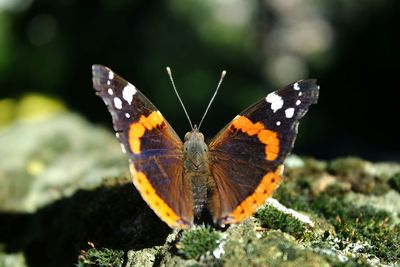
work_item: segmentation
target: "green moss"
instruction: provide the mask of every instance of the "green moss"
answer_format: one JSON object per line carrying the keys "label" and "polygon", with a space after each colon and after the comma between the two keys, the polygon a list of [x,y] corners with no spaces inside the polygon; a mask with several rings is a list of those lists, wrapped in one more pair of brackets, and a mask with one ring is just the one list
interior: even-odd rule
{"label": "green moss", "polygon": [[101,267],[118,266],[122,266],[123,262],[124,252],[120,250],[114,250],[106,248],[100,249],[93,248],[81,252],[77,266],[82,267],[100,266]]}
{"label": "green moss", "polygon": [[15,100],[13,99],[0,99],[0,127],[4,126],[8,124],[14,120],[16,116],[16,107],[17,105]]}
{"label": "green moss", "polygon": [[386,262],[392,262],[397,260],[400,256],[400,237],[399,224],[395,225],[393,224],[391,216],[388,212],[382,210],[378,210],[370,206],[365,206],[357,207],[345,201],[339,196],[331,194],[329,189],[318,197],[313,197],[305,191],[297,191],[293,190],[294,184],[281,187],[276,197],[284,204],[298,210],[301,210],[316,214],[322,217],[335,227],[336,237],[343,241],[343,248],[350,242],[364,242],[370,245],[363,248],[363,252],[373,254]]}
{"label": "green moss", "polygon": [[258,218],[262,226],[272,229],[279,229],[294,236],[297,240],[298,239],[310,238],[310,231],[306,225],[296,218],[288,214],[282,212],[270,205],[268,205],[256,212],[256,218]]}
{"label": "green moss", "polygon": [[242,235],[237,238],[231,238],[227,240],[224,246],[225,253],[222,255],[221,260],[223,262],[223,266],[279,266],[286,267],[309,266],[330,266],[324,257],[309,249],[299,246],[296,240],[291,236],[282,232],[274,230],[266,231],[262,238],[250,237],[246,235]]}
{"label": "green moss", "polygon": [[397,173],[390,178],[389,183],[392,188],[399,192],[400,192],[400,172]]}
{"label": "green moss", "polygon": [[218,247],[220,236],[218,232],[213,229],[206,227],[203,228],[199,228],[187,231],[184,232],[180,241],[177,246],[180,252],[185,256],[190,259],[198,259],[202,256],[210,255],[212,251]]}
{"label": "green moss", "polygon": [[328,167],[328,170],[336,175],[340,180],[350,182],[353,191],[365,194],[370,194],[381,195],[385,193],[389,190],[389,186],[387,182],[387,177],[380,175],[376,175],[374,171],[374,165],[370,162],[361,159],[356,157],[349,157],[337,159],[331,162]]}

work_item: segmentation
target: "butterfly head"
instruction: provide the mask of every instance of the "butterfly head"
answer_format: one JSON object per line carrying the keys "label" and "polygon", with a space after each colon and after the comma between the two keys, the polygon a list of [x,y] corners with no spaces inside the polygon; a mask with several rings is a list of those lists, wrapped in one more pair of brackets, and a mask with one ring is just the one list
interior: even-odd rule
{"label": "butterfly head", "polygon": [[185,134],[184,140],[184,144],[183,148],[185,163],[187,170],[191,170],[197,172],[202,172],[206,170],[207,166],[208,151],[208,147],[204,140],[204,135],[198,131],[196,125],[193,130]]}

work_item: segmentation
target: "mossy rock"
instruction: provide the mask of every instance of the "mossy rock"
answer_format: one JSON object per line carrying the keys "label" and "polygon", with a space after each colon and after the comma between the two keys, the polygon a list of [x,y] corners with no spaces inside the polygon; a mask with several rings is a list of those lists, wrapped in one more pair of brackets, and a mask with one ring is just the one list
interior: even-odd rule
{"label": "mossy rock", "polygon": [[329,162],[292,156],[289,161],[283,182],[272,197],[286,207],[311,219],[311,225],[275,206],[265,205],[252,217],[240,224],[218,229],[203,225],[188,231],[171,230],[159,219],[140,197],[131,182],[126,158],[112,132],[90,124],[76,115],[65,112],[35,120],[16,120],[0,130],[0,156],[8,161],[0,161],[0,266],[177,266],[374,266],[382,264],[389,266],[398,266],[400,255],[399,208],[395,206],[400,200],[400,195],[398,190],[400,165],[393,163],[374,163],[356,158],[339,159]]}

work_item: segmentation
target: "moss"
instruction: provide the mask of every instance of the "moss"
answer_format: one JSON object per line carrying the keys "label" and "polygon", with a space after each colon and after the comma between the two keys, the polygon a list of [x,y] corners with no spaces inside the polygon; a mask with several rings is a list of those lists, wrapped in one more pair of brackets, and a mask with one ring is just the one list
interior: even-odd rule
{"label": "moss", "polygon": [[217,248],[219,243],[220,238],[220,234],[216,230],[206,227],[198,228],[184,232],[180,241],[177,245],[179,252],[183,254],[186,257],[190,259],[198,259],[202,256],[206,256],[211,254],[211,252]]}
{"label": "moss", "polygon": [[230,238],[224,246],[225,252],[222,257],[223,266],[294,266],[329,266],[326,260],[319,254],[311,250],[299,247],[295,239],[291,235],[274,230],[266,231],[262,238],[250,237],[246,235],[243,235],[237,238]]}
{"label": "moss", "polygon": [[337,175],[340,180],[350,182],[352,187],[353,191],[365,194],[370,194],[381,195],[385,193],[389,190],[389,186],[385,177],[375,174],[373,170],[375,168],[372,163],[369,162],[356,157],[349,157],[333,160],[328,166],[328,170],[334,174]]}
{"label": "moss", "polygon": [[[293,207],[296,209],[314,213],[324,218],[335,227],[336,236],[342,241],[342,249],[351,242],[365,242],[370,245],[363,248],[363,252],[373,254],[386,262],[392,262],[397,260],[400,256],[400,237],[399,224],[395,225],[392,221],[391,214],[385,211],[376,209],[370,206],[366,206],[356,207],[345,201],[340,196],[335,196],[328,190],[317,197],[313,197],[303,191],[297,191],[293,190],[294,184],[281,187],[276,197],[284,204]],[[334,188],[332,192],[336,192]]]}
{"label": "moss", "polygon": [[400,172],[399,172],[395,174],[390,178],[389,183],[389,185],[395,190],[399,192],[400,192]]}
{"label": "moss", "polygon": [[4,126],[8,124],[14,120],[16,116],[16,108],[17,104],[15,100],[13,99],[1,99],[0,102],[0,127]]}
{"label": "moss", "polygon": [[87,267],[96,266],[103,267],[118,266],[122,266],[124,261],[123,256],[124,258],[124,252],[120,250],[115,250],[104,248],[98,249],[93,247],[86,251],[82,250],[79,259],[77,266],[82,267]]}
{"label": "moss", "polygon": [[258,218],[263,227],[266,227],[270,229],[279,229],[294,236],[297,239],[310,239],[310,231],[309,227],[296,218],[288,214],[282,212],[270,205],[268,205],[256,212],[256,218]]}

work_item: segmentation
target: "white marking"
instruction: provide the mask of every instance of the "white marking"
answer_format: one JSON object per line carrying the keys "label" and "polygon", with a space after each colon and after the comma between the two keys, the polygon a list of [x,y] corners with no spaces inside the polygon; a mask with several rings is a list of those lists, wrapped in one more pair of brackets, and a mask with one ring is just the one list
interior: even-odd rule
{"label": "white marking", "polygon": [[115,134],[118,139],[119,137],[119,133],[117,131]]}
{"label": "white marking", "polygon": [[275,112],[281,108],[282,108],[283,104],[283,101],[281,97],[274,92],[268,94],[266,98],[265,98],[268,103],[271,103],[271,109]]}
{"label": "white marking", "polygon": [[128,118],[130,118],[130,114],[129,113],[125,113],[125,117]]}
{"label": "white marking", "polygon": [[286,119],[287,118],[292,118],[294,114],[294,110],[296,109],[293,108],[289,108],[285,110]]}
{"label": "white marking", "polygon": [[241,116],[238,115],[236,116],[235,116],[233,120],[235,120],[239,118]]}
{"label": "white marking", "polygon": [[297,100],[296,103],[297,106],[301,104],[301,101],[299,100]]}
{"label": "white marking", "polygon": [[290,209],[281,204],[279,201],[273,198],[269,198],[266,203],[272,206],[278,210],[289,215],[290,215],[304,223],[308,224],[312,227],[314,227],[314,224],[310,218],[310,217],[307,216],[296,211],[292,209]]}
{"label": "white marking", "polygon": [[300,88],[297,82],[293,85],[294,90],[300,90]]}
{"label": "white marking", "polygon": [[114,74],[111,70],[108,74],[108,77],[111,81],[114,77]]}
{"label": "white marking", "polygon": [[111,83],[111,81],[109,80],[107,80],[107,85],[110,85]]}
{"label": "white marking", "polygon": [[118,109],[122,109],[122,102],[120,98],[116,97],[115,96],[113,100],[114,102],[114,106]]}
{"label": "white marking", "polygon": [[302,92],[299,92],[298,96],[301,96],[302,94]]}
{"label": "white marking", "polygon": [[158,109],[157,112],[161,117],[163,117],[160,111]]}
{"label": "white marking", "polygon": [[279,122],[278,120],[276,123],[277,126],[280,126],[281,124],[280,120]]}
{"label": "white marking", "polygon": [[124,154],[126,154],[126,150],[123,144],[119,144],[121,145],[121,149]]}
{"label": "white marking", "polygon": [[137,90],[136,89],[132,84],[128,83],[129,84],[125,86],[122,93],[124,99],[131,105],[133,99],[133,95],[136,94]]}
{"label": "white marking", "polygon": [[109,95],[113,95],[113,91],[110,87],[107,92],[108,92]]}

